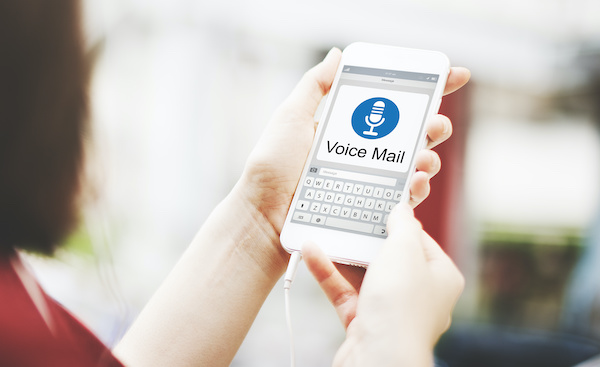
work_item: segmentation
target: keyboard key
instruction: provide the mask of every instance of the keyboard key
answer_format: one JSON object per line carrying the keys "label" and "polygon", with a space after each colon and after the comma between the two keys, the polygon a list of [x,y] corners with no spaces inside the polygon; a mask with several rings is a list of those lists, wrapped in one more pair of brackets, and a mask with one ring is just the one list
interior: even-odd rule
{"label": "keyboard key", "polygon": [[380,211],[384,211],[385,209],[386,202],[382,200],[377,200],[375,206],[375,210]]}
{"label": "keyboard key", "polygon": [[332,206],[331,208],[330,215],[337,216],[339,216],[341,211],[341,207],[337,206]]}
{"label": "keyboard key", "polygon": [[363,221],[370,221],[372,216],[372,212],[368,211],[363,211],[360,219]]}
{"label": "keyboard key", "polygon": [[363,195],[366,196],[372,196],[374,191],[374,187],[372,186],[365,186],[363,191]]}
{"label": "keyboard key", "polygon": [[325,215],[329,214],[331,207],[332,206],[328,204],[324,204],[321,206],[320,213]]}
{"label": "keyboard key", "polygon": [[351,230],[366,233],[373,233],[374,225],[367,223],[358,222],[330,217],[326,218],[326,226],[334,227],[340,229]]}
{"label": "keyboard key", "polygon": [[342,191],[344,184],[342,181],[336,181],[334,184],[333,191],[340,192]]}
{"label": "keyboard key", "polygon": [[345,195],[341,194],[336,194],[334,201],[337,204],[342,205],[344,203]]}
{"label": "keyboard key", "polygon": [[376,198],[382,198],[383,196],[384,191],[383,188],[378,187],[374,189],[373,197],[374,196]]}
{"label": "keyboard key", "polygon": [[364,208],[369,210],[374,209],[375,205],[375,199],[369,198],[365,200],[365,203]]}
{"label": "keyboard key", "polygon": [[310,209],[311,213],[312,212],[318,213],[320,209],[321,205],[320,203],[312,203]]}
{"label": "keyboard key", "polygon": [[392,200],[394,196],[394,193],[395,191],[391,189],[386,189],[384,192],[384,199],[388,200]]}
{"label": "keyboard key", "polygon": [[397,192],[396,190],[394,196],[393,200],[397,202],[399,202],[401,199],[402,195],[402,191],[397,190]]}
{"label": "keyboard key", "polygon": [[355,201],[354,202],[354,206],[357,207],[363,207],[364,205],[365,199],[362,197],[356,197]]}
{"label": "keyboard key", "polygon": [[315,194],[314,200],[321,201],[323,201],[325,196],[325,191],[317,191]]}
{"label": "keyboard key", "polygon": [[354,204],[355,198],[354,196],[348,195],[347,195],[344,202],[344,205],[351,206]]}
{"label": "keyboard key", "polygon": [[327,190],[331,190],[333,189],[334,181],[332,180],[325,180],[325,182],[323,188]]}
{"label": "keyboard key", "polygon": [[351,193],[354,187],[354,184],[349,183],[345,183],[344,185],[343,192],[347,193]]}
{"label": "keyboard key", "polygon": [[310,200],[314,199],[315,191],[316,190],[311,189],[307,189],[305,193],[305,198]]}
{"label": "keyboard key", "polygon": [[373,233],[380,235],[387,235],[387,231],[386,227],[382,226],[375,226]]}
{"label": "keyboard key", "polygon": [[308,176],[305,179],[304,186],[308,187],[312,187],[314,181],[314,177]]}
{"label": "keyboard key", "polygon": [[386,203],[386,207],[385,211],[388,213],[392,211],[396,204],[395,202],[388,202]]}
{"label": "keyboard key", "polygon": [[364,187],[364,185],[358,184],[357,183],[354,187],[353,192],[351,192],[355,195],[362,195]]}
{"label": "keyboard key", "polygon": [[324,201],[330,203],[334,201],[335,196],[333,192],[326,192],[325,195]]}
{"label": "keyboard key", "polygon": [[345,207],[341,209],[341,216],[347,218],[349,218],[351,214],[351,209]]}
{"label": "keyboard key", "polygon": [[301,210],[308,210],[309,206],[309,201],[302,200],[298,200],[297,202],[296,209]]}
{"label": "keyboard key", "polygon": [[313,215],[312,220],[311,218],[311,223],[316,224],[321,224],[321,225],[325,223],[326,218],[325,216],[317,215]]}
{"label": "keyboard key", "polygon": [[380,223],[382,220],[382,214],[380,213],[374,213],[372,216],[371,221],[375,223]]}
{"label": "keyboard key", "polygon": [[314,183],[314,187],[320,189],[322,188],[324,183],[324,179],[322,178],[316,177]]}
{"label": "keyboard key", "polygon": [[359,219],[361,215],[361,210],[357,209],[353,209],[350,217],[353,219]]}
{"label": "keyboard key", "polygon": [[311,214],[299,212],[295,212],[293,216],[293,220],[304,222],[310,222],[311,218]]}

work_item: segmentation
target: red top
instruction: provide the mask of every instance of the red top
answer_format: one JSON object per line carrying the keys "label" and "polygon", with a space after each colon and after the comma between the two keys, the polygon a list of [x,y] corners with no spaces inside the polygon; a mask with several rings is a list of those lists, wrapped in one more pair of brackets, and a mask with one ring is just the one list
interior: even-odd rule
{"label": "red top", "polygon": [[[11,262],[18,262],[18,255],[11,258],[0,257],[0,365],[7,366],[123,366],[112,354],[111,351],[71,314],[55,301],[41,290],[42,297],[47,306],[46,319],[41,314]],[[35,287],[39,287],[36,282]]]}

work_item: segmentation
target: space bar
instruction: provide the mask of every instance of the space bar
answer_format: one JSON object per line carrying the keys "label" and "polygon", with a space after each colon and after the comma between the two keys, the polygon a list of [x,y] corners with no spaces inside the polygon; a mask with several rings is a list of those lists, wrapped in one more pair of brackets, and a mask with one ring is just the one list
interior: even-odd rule
{"label": "space bar", "polygon": [[351,230],[367,233],[372,233],[375,226],[371,224],[352,221],[340,219],[338,218],[328,217],[325,224],[326,226],[335,227],[340,229]]}

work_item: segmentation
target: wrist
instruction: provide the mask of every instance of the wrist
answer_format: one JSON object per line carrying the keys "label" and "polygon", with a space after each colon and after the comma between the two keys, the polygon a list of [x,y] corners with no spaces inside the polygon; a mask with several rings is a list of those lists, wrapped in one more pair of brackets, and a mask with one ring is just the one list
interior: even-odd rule
{"label": "wrist", "polygon": [[284,273],[290,255],[282,248],[279,237],[280,230],[265,213],[262,207],[257,201],[246,183],[240,180],[220,205],[226,207],[225,212],[231,213],[228,219],[227,233],[236,239],[236,248],[244,253],[254,262],[266,272],[278,278]]}
{"label": "wrist", "polygon": [[384,367],[388,366],[427,367],[434,366],[433,349],[428,343],[422,341],[415,335],[405,335],[398,338],[384,332],[378,333],[374,333],[367,328],[363,328],[354,321],[360,321],[356,319],[348,326],[346,339],[336,354],[333,365],[335,367],[349,367],[371,365],[375,365]]}

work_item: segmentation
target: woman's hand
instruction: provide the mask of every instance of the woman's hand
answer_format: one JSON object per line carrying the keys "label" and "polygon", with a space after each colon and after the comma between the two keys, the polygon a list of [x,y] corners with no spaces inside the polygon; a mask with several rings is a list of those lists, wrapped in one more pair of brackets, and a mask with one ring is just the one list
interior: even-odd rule
{"label": "woman's hand", "polygon": [[[315,112],[323,97],[329,92],[342,52],[334,47],[322,62],[308,71],[290,95],[276,111],[258,143],[248,159],[242,179],[236,189],[249,204],[257,209],[260,218],[265,218],[274,229],[274,233],[279,234],[281,230],[304,164],[314,138],[316,125],[314,119]],[[418,153],[416,165],[418,171],[413,177],[410,189],[411,193],[410,205],[414,207],[424,200],[429,194],[429,179],[439,172],[441,165],[439,156],[431,150],[424,150]],[[427,148],[432,148],[449,138],[452,132],[451,121],[445,116],[437,115],[428,122],[427,127],[428,143]],[[458,89],[469,80],[469,71],[463,68],[452,68],[446,85],[445,94],[450,93]]]}
{"label": "woman's hand", "polygon": [[390,215],[388,226],[389,235],[378,257],[371,264],[364,278],[360,292],[347,280],[315,245],[308,245],[303,248],[303,259],[334,306],[347,331],[347,337],[337,354],[334,365],[419,366],[431,366],[433,348],[440,335],[449,327],[453,308],[464,286],[464,279],[452,261],[435,242],[422,229],[408,205],[397,205]]}

